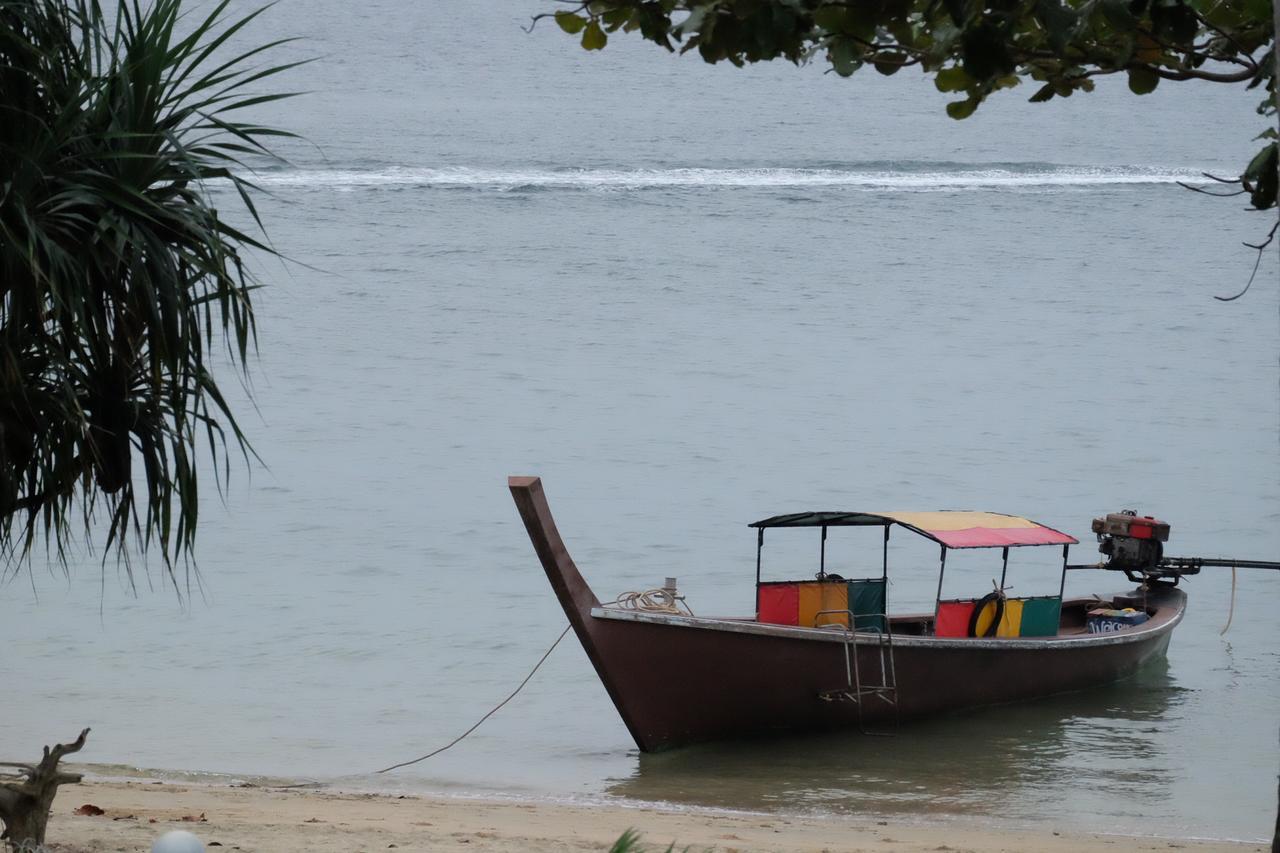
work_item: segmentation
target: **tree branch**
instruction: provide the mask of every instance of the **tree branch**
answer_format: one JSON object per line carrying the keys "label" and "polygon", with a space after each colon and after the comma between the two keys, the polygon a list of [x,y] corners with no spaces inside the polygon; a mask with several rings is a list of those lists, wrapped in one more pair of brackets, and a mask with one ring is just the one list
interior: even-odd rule
{"label": "tree branch", "polygon": [[85,728],[74,742],[67,744],[56,743],[51,751],[47,745],[44,749],[44,759],[40,764],[40,769],[51,769],[66,755],[80,751],[84,746],[91,728]]}
{"label": "tree branch", "polygon": [[0,783],[0,789],[9,792],[18,797],[35,797],[39,795],[41,791],[41,787],[28,780],[20,782],[10,782]]}
{"label": "tree branch", "polygon": [[1244,243],[1248,247],[1257,250],[1258,256],[1253,270],[1245,288],[1235,295],[1227,297],[1213,296],[1215,300],[1226,302],[1237,300],[1246,294],[1250,288],[1255,278],[1266,249],[1273,241],[1280,226],[1280,219],[1272,227],[1265,241],[1260,244],[1254,244]]}
{"label": "tree branch", "polygon": [[1158,66],[1154,66],[1143,63],[1134,63],[1125,68],[1145,68],[1163,79],[1179,81],[1194,79],[1226,83],[1244,82],[1252,79],[1256,73],[1256,67],[1252,69],[1247,67],[1239,71],[1231,73],[1205,71],[1198,69],[1184,69],[1175,71]]}
{"label": "tree branch", "polygon": [[1201,14],[1193,9],[1194,14],[1202,26],[1213,31],[1231,44],[1239,53],[1251,56],[1250,52],[1244,49],[1242,45],[1230,34],[1216,26]]}
{"label": "tree branch", "polygon": [[[1202,187],[1199,187],[1180,181],[1175,182],[1184,189],[1218,198],[1226,198],[1238,196],[1249,192],[1244,189],[1228,192],[1213,192]],[[1230,183],[1238,183],[1238,181],[1234,181]]]}

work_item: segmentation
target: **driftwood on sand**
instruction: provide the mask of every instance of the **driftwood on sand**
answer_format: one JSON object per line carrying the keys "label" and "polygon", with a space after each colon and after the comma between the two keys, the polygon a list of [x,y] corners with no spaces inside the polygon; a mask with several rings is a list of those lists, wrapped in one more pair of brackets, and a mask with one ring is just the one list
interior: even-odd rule
{"label": "driftwood on sand", "polygon": [[37,765],[15,762],[0,762],[0,768],[11,768],[0,772],[0,820],[5,825],[0,839],[18,848],[29,848],[43,844],[52,804],[59,785],[82,782],[81,774],[63,772],[58,769],[59,762],[66,755],[77,752],[84,747],[90,728],[85,728],[74,742],[44,747],[43,758]]}

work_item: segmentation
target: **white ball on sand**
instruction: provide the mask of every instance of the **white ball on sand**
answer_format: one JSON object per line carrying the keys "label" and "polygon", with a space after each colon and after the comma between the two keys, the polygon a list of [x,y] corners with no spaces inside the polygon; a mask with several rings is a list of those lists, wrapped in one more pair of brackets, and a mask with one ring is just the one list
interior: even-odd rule
{"label": "white ball on sand", "polygon": [[194,834],[183,830],[175,830],[167,833],[156,840],[151,849],[151,853],[205,853],[205,846]]}

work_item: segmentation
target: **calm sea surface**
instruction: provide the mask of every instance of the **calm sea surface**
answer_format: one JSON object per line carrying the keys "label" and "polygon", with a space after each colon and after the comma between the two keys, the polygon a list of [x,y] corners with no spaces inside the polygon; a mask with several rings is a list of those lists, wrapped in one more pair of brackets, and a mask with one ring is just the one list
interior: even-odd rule
{"label": "calm sea surface", "polygon": [[[1093,515],[1132,506],[1173,522],[1172,553],[1280,559],[1278,267],[1272,253],[1246,299],[1213,301],[1244,286],[1268,218],[1176,186],[1206,170],[1235,174],[1251,154],[1256,93],[1172,84],[1141,100],[1110,80],[1098,93],[1036,106],[1006,92],[962,124],[944,117],[944,100],[920,74],[840,80],[816,67],[713,68],[631,41],[588,56],[551,26],[519,29],[550,2],[283,2],[264,17],[260,35],[304,37],[285,53],[321,57],[291,82],[312,92],[269,116],[309,138],[260,174],[271,238],[296,263],[260,262],[260,356],[244,420],[267,467],[236,472],[224,505],[208,490],[199,528],[200,589],[185,608],[154,574],[134,595],[118,571],[87,556],[66,578],[43,562],[0,589],[0,673],[8,698],[0,718],[0,758],[15,758],[92,725],[88,762],[161,770],[335,780],[353,786],[576,799],[622,798],[731,809],[949,816],[1120,832],[1262,839],[1272,825],[1280,750],[1280,576],[1241,572],[1228,634],[1229,572],[1209,570],[1189,583],[1192,605],[1163,662],[1120,686],[904,727],[896,737],[799,738],[638,755],[580,648],[569,638],[518,698],[454,750],[388,777],[369,772],[444,744],[504,697],[565,625],[511,504],[505,475],[540,473],[572,552],[602,598],[675,576],[697,612],[750,611],[756,518],[800,509],[983,508],[1027,515],[1086,539]],[[934,568],[903,540],[890,597],[903,608],[931,601]],[[779,578],[810,573],[817,542],[780,534],[765,572]],[[1019,595],[1055,590],[1053,558],[1017,553],[1009,575]],[[947,595],[983,593],[998,566],[971,555],[948,572]],[[876,556],[879,544],[833,537],[832,550],[849,567]],[[1069,593],[1116,591],[1120,577],[1073,577]]]}

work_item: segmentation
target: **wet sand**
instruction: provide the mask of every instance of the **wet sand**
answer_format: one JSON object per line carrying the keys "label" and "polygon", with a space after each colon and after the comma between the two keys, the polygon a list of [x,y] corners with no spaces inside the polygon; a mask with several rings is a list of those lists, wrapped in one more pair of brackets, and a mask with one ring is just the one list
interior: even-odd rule
{"label": "wet sand", "polygon": [[[65,786],[56,800],[48,837],[50,853],[116,853],[149,850],[154,839],[170,829],[187,829],[197,834],[210,850],[270,853],[316,853],[320,851],[525,851],[604,851],[629,827],[642,833],[646,849],[664,851],[674,842],[676,850],[755,851],[829,851],[986,853],[1104,851],[1266,851],[1267,844],[1101,835],[1065,830],[1004,830],[945,822],[922,824],[884,820],[687,811],[617,805],[589,806],[539,802],[493,801],[339,792],[323,790],[114,781]],[[104,809],[104,814],[92,817],[73,814],[85,803]]]}

